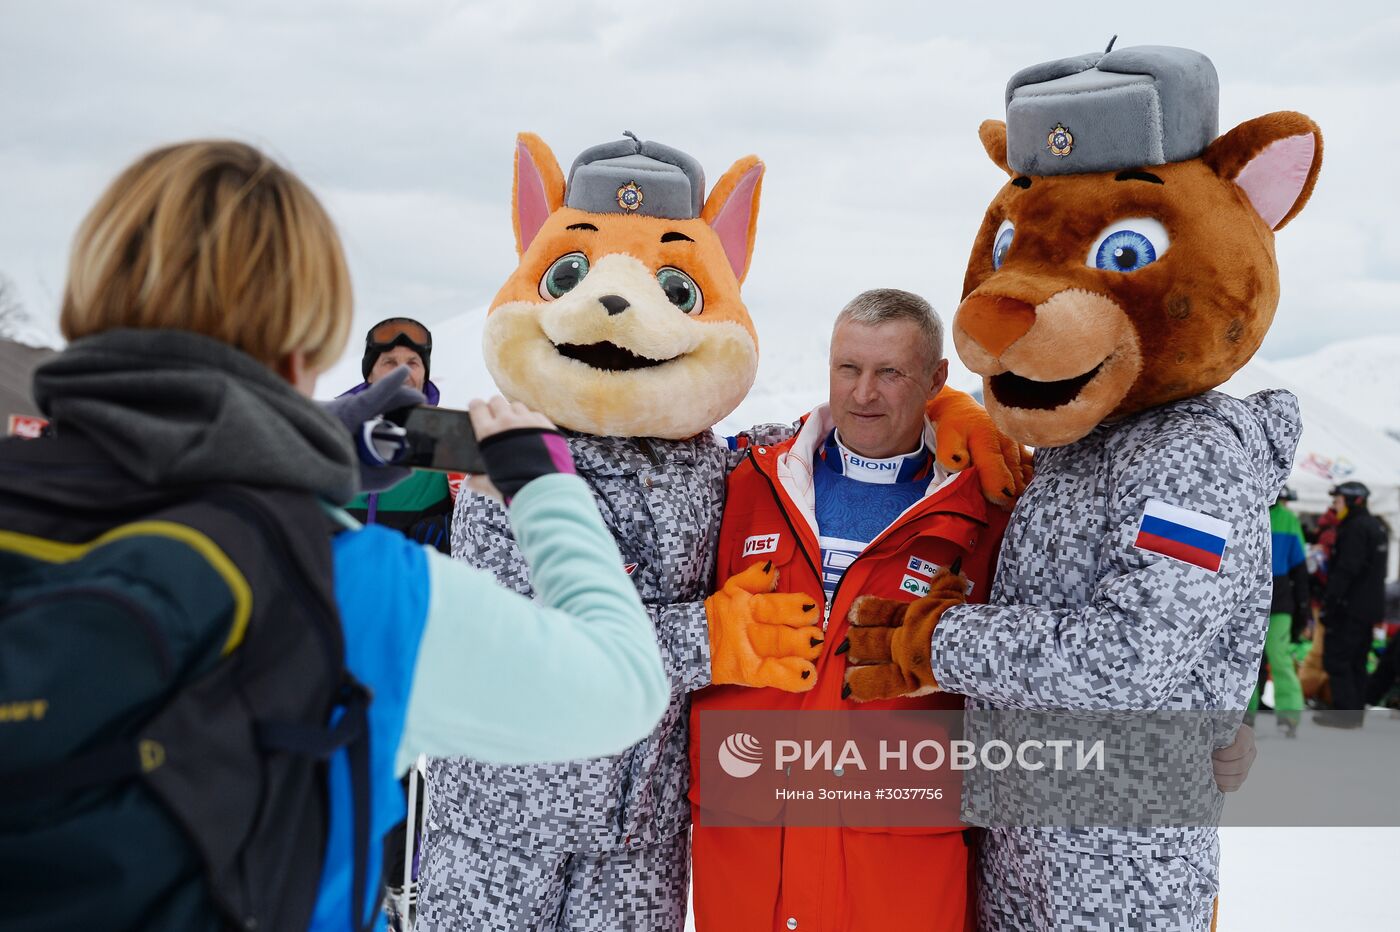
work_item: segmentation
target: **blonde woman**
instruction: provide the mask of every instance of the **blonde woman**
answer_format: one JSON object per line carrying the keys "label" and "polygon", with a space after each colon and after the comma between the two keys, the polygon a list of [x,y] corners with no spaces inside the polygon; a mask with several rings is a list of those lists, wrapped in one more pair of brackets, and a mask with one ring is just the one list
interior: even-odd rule
{"label": "blonde woman", "polygon": [[[650,732],[670,693],[651,627],[587,490],[548,420],[502,398],[471,405],[491,475],[475,481],[504,495],[540,599],[533,603],[496,585],[489,576],[382,527],[359,528],[334,506],[403,474],[360,466],[346,425],[309,399],[317,378],[343,351],[351,321],[351,287],[336,229],[303,182],[250,145],[214,141],[169,146],[145,155],[116,178],[77,230],[60,321],[70,347],[35,374],[35,398],[53,423],[50,437],[0,442],[0,864],[0,928],[63,929],[360,928],[378,918],[379,837],[405,814],[396,776],[420,753],[519,763],[613,754]],[[398,373],[336,412],[350,424],[421,398]]]}

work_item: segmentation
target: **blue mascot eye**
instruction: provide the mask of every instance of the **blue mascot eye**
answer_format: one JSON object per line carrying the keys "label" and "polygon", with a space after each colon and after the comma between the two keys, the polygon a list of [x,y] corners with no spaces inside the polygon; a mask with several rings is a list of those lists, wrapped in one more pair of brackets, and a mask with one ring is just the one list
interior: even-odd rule
{"label": "blue mascot eye", "polygon": [[994,244],[992,261],[995,270],[1000,269],[1004,262],[1007,253],[1011,246],[1014,236],[1015,229],[1010,220],[1004,220],[998,229]]}
{"label": "blue mascot eye", "polygon": [[1156,252],[1150,240],[1144,235],[1131,230],[1123,230],[1110,235],[1099,246],[1096,257],[1096,267],[1100,269],[1124,272],[1135,271],[1156,260]]}
{"label": "blue mascot eye", "polygon": [[1158,260],[1167,249],[1169,240],[1165,229],[1159,221],[1151,218],[1134,218],[1117,222],[1101,232],[1096,245],[1091,250],[1086,262],[1090,268],[1125,273],[1135,272]]}

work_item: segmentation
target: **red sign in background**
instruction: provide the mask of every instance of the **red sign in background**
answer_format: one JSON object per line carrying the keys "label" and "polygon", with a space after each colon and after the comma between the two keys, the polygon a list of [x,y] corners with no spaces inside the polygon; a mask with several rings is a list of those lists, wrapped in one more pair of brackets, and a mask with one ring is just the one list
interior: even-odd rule
{"label": "red sign in background", "polygon": [[33,439],[40,437],[44,429],[49,423],[44,417],[11,414],[8,418],[7,435]]}

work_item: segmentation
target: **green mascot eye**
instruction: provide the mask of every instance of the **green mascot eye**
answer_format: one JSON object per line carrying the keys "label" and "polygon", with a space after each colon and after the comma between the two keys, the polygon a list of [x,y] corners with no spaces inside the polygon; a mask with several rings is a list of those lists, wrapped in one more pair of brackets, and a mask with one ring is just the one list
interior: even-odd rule
{"label": "green mascot eye", "polygon": [[701,311],[703,303],[703,296],[698,286],[690,276],[678,269],[671,267],[664,267],[657,272],[657,279],[668,300],[679,309],[687,314],[698,315]]}
{"label": "green mascot eye", "polygon": [[558,298],[575,288],[589,272],[590,266],[587,258],[582,252],[573,252],[560,257],[552,263],[541,280],[539,291],[541,297],[550,300]]}

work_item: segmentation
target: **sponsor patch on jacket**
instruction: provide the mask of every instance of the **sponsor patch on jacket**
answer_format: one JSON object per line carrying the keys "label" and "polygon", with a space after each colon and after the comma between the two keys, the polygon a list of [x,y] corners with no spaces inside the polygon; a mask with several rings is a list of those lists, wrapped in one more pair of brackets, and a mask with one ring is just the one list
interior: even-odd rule
{"label": "sponsor patch on jacket", "polygon": [[640,565],[638,562],[629,562],[624,564],[624,571],[629,577],[633,576]]}
{"label": "sponsor patch on jacket", "polygon": [[750,536],[744,542],[742,556],[746,557],[776,552],[780,538],[780,533]]}
{"label": "sponsor patch on jacket", "polygon": [[937,564],[924,560],[915,556],[911,556],[908,561],[907,570],[911,573],[924,576],[931,579],[943,568]]}
{"label": "sponsor patch on jacket", "polygon": [[[931,590],[930,581],[906,573],[901,582],[900,589],[921,598],[929,594]],[[975,588],[975,582],[970,579],[965,579],[965,596],[970,598]]]}
{"label": "sponsor patch on jacket", "polygon": [[922,597],[928,594],[930,590],[930,583],[912,575],[906,574],[902,579],[900,587],[902,591],[908,592],[918,597]]}
{"label": "sponsor patch on jacket", "polygon": [[1155,499],[1148,499],[1139,523],[1134,546],[1142,550],[1159,554],[1202,568],[1214,573],[1219,571],[1232,528],[1227,522],[1203,513],[1183,508]]}

